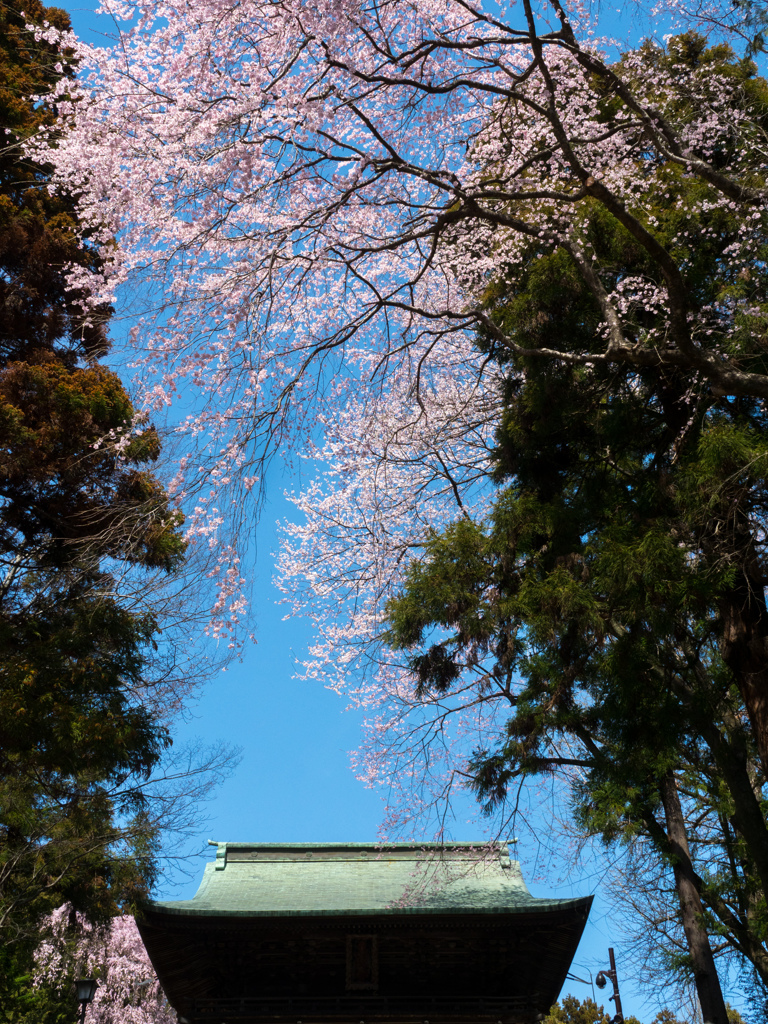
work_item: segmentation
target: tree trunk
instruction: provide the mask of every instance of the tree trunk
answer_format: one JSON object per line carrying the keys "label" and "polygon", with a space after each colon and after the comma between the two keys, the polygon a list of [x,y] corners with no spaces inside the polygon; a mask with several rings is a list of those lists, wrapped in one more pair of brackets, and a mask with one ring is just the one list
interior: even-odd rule
{"label": "tree trunk", "polygon": [[722,650],[723,659],[732,672],[748,714],[760,757],[764,776],[768,780],[768,610],[762,585],[752,580],[746,566],[739,573],[735,586],[726,593],[719,603],[723,627]]}
{"label": "tree trunk", "polygon": [[689,950],[696,988],[705,1024],[728,1024],[727,1013],[707,933],[702,920],[703,908],[696,884],[685,827],[684,818],[674,775],[670,771],[660,782],[660,792],[665,813],[667,833],[676,886],[680,902],[682,922]]}
{"label": "tree trunk", "polygon": [[743,736],[737,728],[728,736],[710,716],[707,708],[701,715],[687,693],[683,693],[683,699],[687,700],[691,711],[691,717],[708,746],[733,801],[734,815],[733,824],[746,844],[762,889],[768,894],[768,828],[750,772],[746,746]]}

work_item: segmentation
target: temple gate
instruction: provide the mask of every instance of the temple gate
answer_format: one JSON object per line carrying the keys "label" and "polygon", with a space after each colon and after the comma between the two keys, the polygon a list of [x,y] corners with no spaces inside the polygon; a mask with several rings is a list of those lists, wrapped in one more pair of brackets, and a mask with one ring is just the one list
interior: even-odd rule
{"label": "temple gate", "polygon": [[218,843],[215,863],[207,865],[199,890],[192,900],[153,903],[138,925],[165,993],[184,1024],[493,1024],[530,1024],[547,1012],[562,987],[584,927],[593,897],[548,900],[532,897],[505,845],[497,845],[491,854],[471,844],[289,844]]}

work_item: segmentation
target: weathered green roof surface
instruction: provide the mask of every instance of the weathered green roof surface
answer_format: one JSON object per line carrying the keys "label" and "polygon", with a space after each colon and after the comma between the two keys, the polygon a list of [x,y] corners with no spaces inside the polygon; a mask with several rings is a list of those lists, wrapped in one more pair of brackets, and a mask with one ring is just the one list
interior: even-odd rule
{"label": "weathered green roof surface", "polygon": [[492,851],[469,844],[400,844],[381,846],[370,844],[274,844],[218,843],[216,861],[207,865],[199,890],[192,900],[156,902],[152,908],[172,914],[203,916],[282,916],[370,914],[521,913],[562,909],[586,902],[582,899],[539,899],[531,896],[523,880],[518,862],[510,860],[507,845],[499,845]]}

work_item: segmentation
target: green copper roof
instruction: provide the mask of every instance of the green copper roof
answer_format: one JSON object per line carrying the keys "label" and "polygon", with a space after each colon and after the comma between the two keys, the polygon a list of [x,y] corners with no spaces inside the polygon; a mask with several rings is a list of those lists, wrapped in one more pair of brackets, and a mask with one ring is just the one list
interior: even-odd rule
{"label": "green copper roof", "polygon": [[569,908],[590,901],[581,899],[546,900],[532,897],[524,883],[518,862],[510,860],[507,845],[498,845],[491,849],[466,843],[440,844],[275,844],[217,843],[216,861],[207,865],[200,887],[193,900],[156,902],[152,908],[168,913],[201,916],[273,916],[429,913],[526,913]]}

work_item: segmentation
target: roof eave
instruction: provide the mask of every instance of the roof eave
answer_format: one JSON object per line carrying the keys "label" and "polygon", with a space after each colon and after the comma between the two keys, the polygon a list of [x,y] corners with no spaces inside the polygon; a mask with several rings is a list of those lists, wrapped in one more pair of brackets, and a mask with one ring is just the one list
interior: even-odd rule
{"label": "roof eave", "polygon": [[542,900],[519,906],[497,907],[402,907],[338,910],[234,910],[169,906],[160,902],[148,904],[145,915],[217,919],[222,918],[252,918],[256,919],[285,918],[295,918],[300,919],[316,917],[327,918],[425,916],[429,917],[478,916],[491,916],[526,915],[542,913],[554,913],[559,911],[588,912],[593,900],[593,895],[571,899],[552,901]]}

